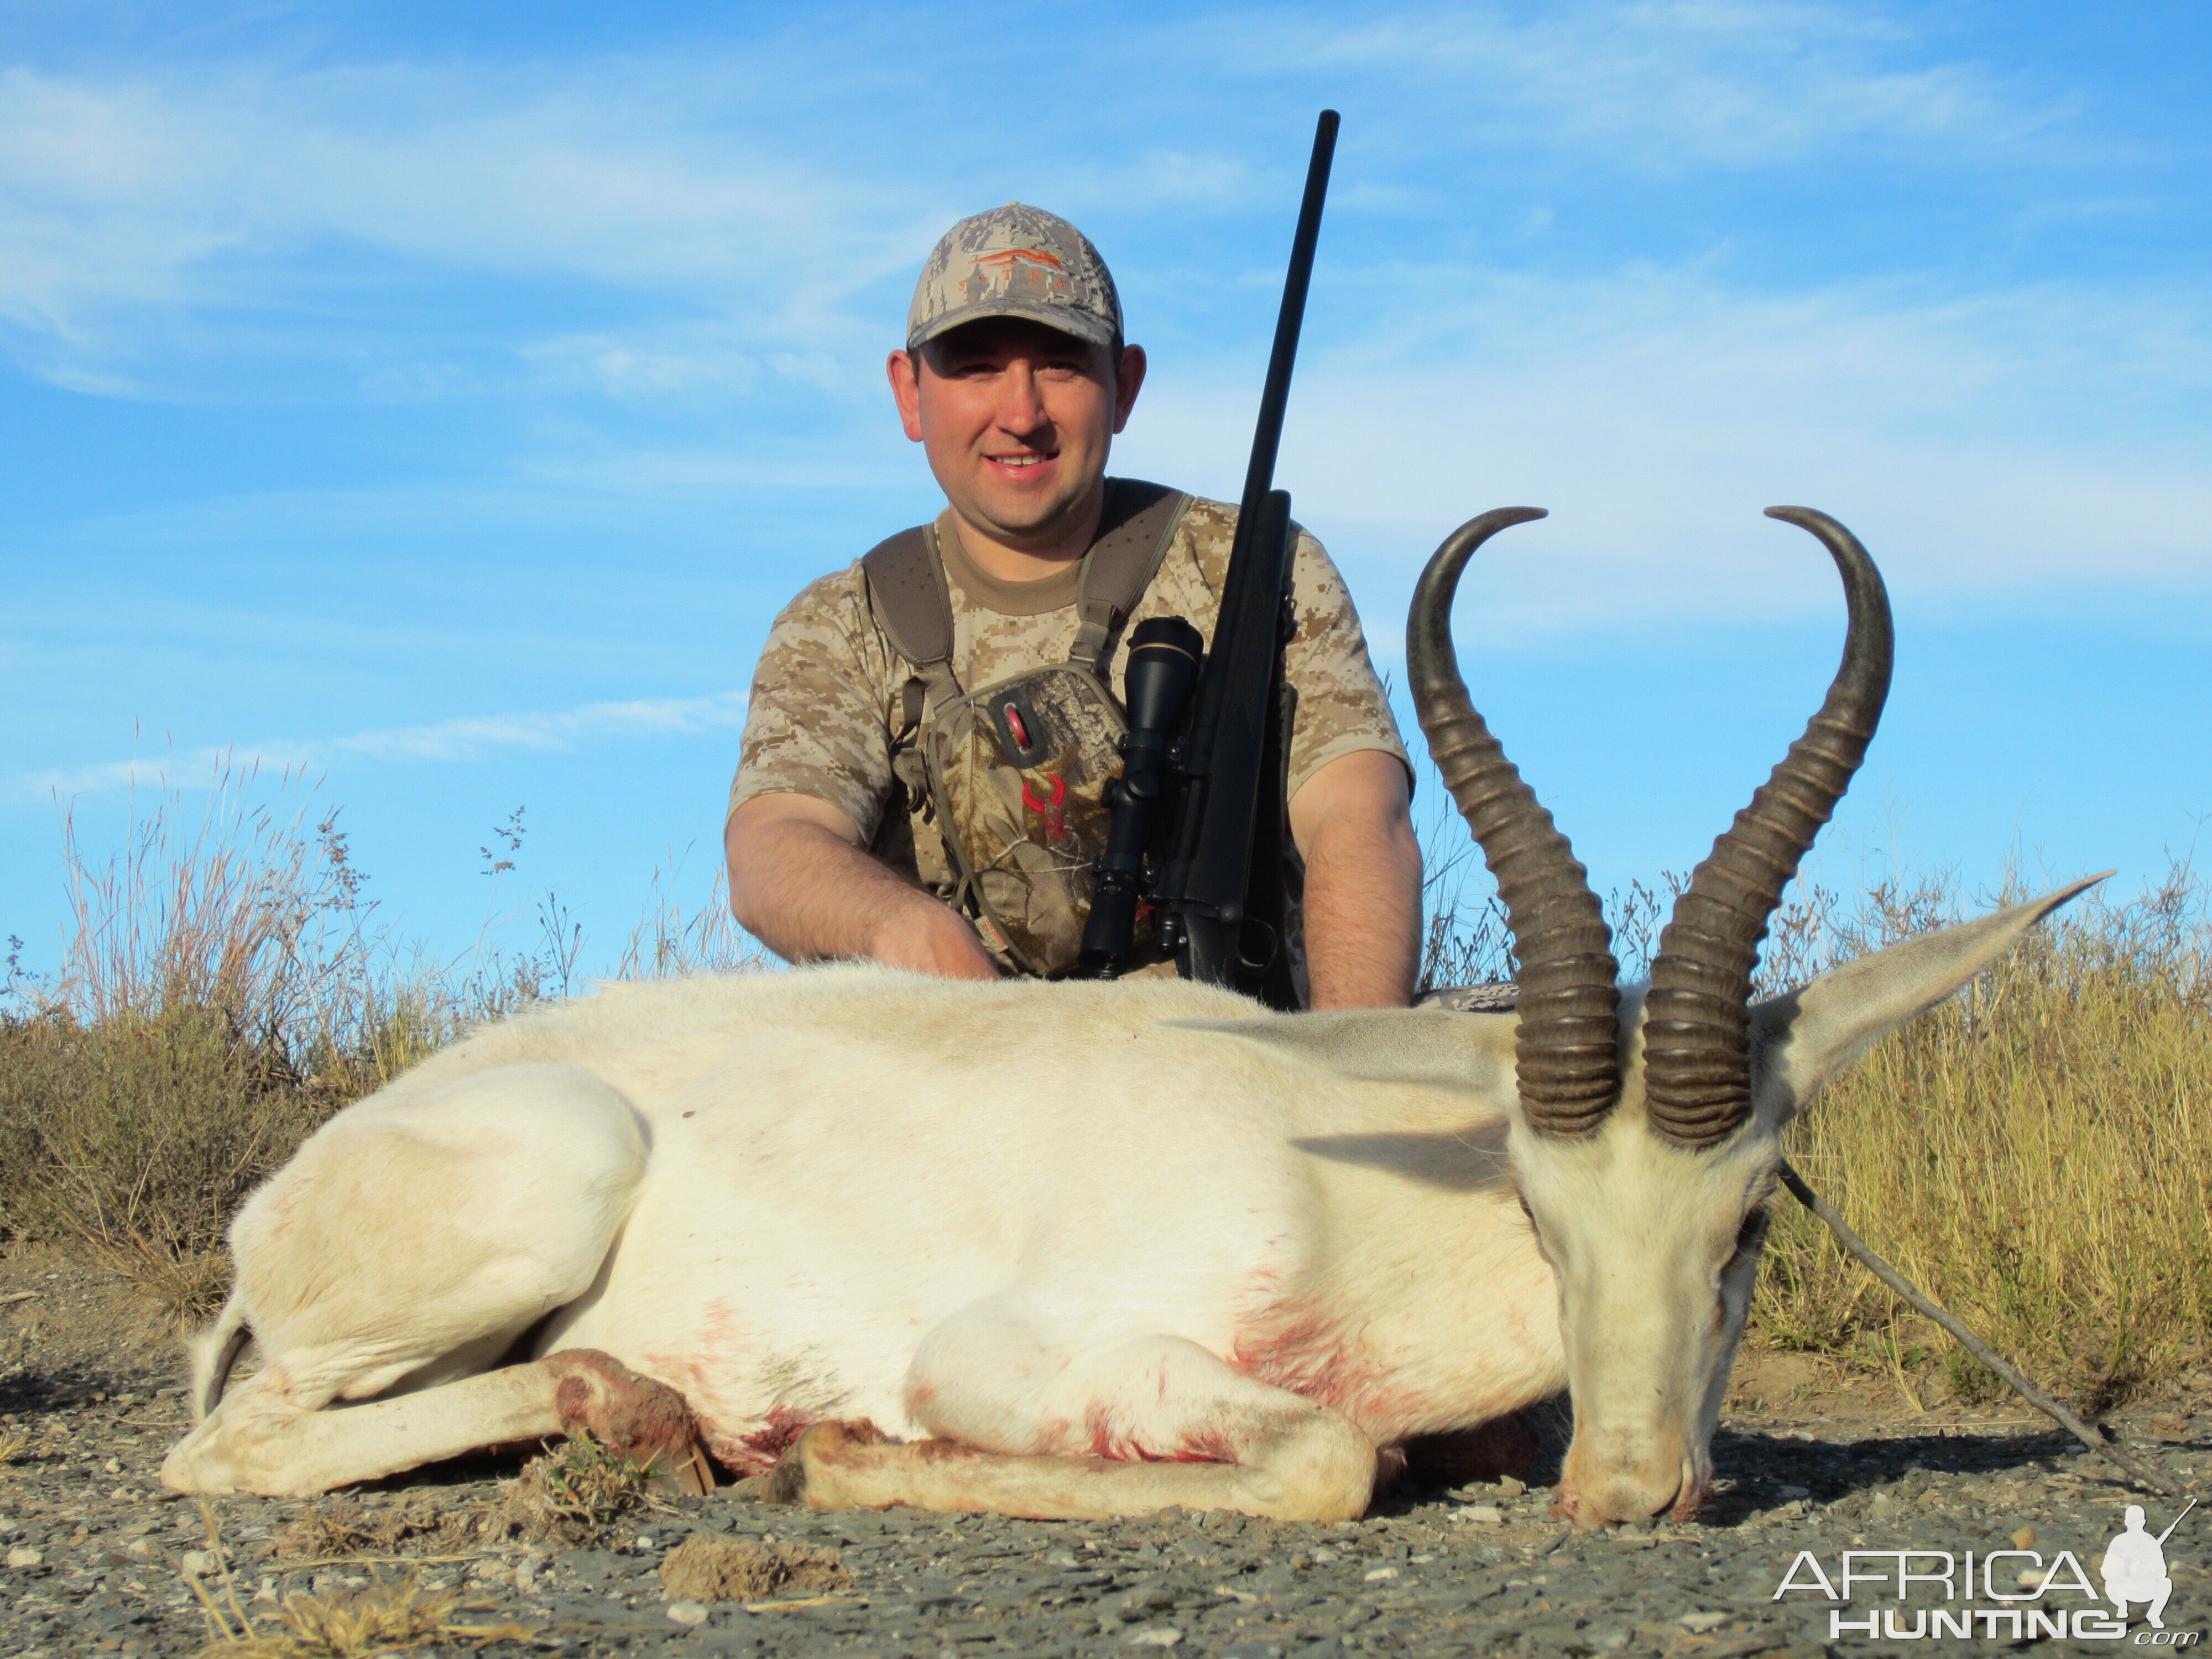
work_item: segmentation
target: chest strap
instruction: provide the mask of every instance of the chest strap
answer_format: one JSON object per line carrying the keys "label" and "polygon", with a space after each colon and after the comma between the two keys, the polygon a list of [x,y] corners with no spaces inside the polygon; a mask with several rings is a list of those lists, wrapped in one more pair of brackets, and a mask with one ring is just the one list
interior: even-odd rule
{"label": "chest strap", "polygon": [[[1099,535],[1084,558],[1078,586],[1079,630],[1067,659],[1093,674],[1158,570],[1189,498],[1182,492],[1139,480],[1109,479]],[[906,687],[903,721],[908,732],[917,727],[923,714],[959,690],[951,664],[954,646],[951,598],[933,524],[904,530],[878,544],[860,561],[872,612],[892,647],[916,672]]]}

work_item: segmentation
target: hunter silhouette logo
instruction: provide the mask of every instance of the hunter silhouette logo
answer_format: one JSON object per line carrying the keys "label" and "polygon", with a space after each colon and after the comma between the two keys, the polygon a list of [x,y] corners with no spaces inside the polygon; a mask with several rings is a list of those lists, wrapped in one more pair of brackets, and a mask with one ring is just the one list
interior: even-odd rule
{"label": "hunter silhouette logo", "polygon": [[[2089,1564],[2064,1548],[2047,1560],[2025,1535],[2020,1547],[1960,1553],[1936,1548],[1853,1549],[1840,1553],[1832,1572],[1812,1550],[1799,1551],[1770,1599],[1808,1593],[1830,1601],[1827,1639],[1910,1641],[1930,1638],[1974,1638],[2015,1644],[2043,1639],[2124,1643],[2134,1648],[2191,1649],[2203,1639],[2202,1631],[2169,1631],[2163,1617],[2174,1585],[2164,1547],[2197,1503],[2193,1498],[2160,1534],[2148,1533],[2144,1508],[2130,1504],[2124,1511],[2124,1528]],[[2143,1608],[2144,1626],[2130,1632],[2130,1607]],[[2103,1584],[2101,1595],[2092,1577],[2092,1568]]]}
{"label": "hunter silhouette logo", "polygon": [[2193,1498],[2162,1533],[2152,1537],[2145,1529],[2146,1513],[2142,1505],[2130,1504],[2124,1512],[2124,1529],[2109,1542],[2100,1568],[2106,1595],[2123,1620],[2126,1620],[2130,1602],[2148,1602],[2148,1620],[2154,1628],[2164,1629],[2163,1613],[2173,1588],[2162,1547],[2196,1503]]}

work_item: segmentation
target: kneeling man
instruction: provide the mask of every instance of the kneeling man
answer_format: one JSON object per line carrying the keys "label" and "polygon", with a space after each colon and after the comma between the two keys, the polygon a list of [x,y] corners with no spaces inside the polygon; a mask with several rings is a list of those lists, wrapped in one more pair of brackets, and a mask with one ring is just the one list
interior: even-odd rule
{"label": "kneeling man", "polygon": [[[956,746],[927,749],[936,715],[963,694],[1060,663],[1118,688],[1130,629],[1152,617],[1182,616],[1211,641],[1235,526],[1236,507],[1105,474],[1111,441],[1129,419],[1146,372],[1145,350],[1125,342],[1118,295],[1097,250],[1073,225],[1038,210],[1012,204],[956,224],[925,264],[910,311],[905,347],[888,357],[890,385],[908,439],[920,442],[948,504],[934,522],[808,586],[776,620],[758,664],[725,835],[732,907],[738,921],[787,960],[864,957],[918,971],[973,979],[1037,969],[1038,955],[978,896],[980,859],[960,843]],[[1421,868],[1409,816],[1411,769],[1343,581],[1317,541],[1294,526],[1295,635],[1285,649],[1286,678],[1297,696],[1287,760],[1291,961],[1311,1007],[1404,1006],[1418,971]],[[1066,829],[1057,777],[1022,789],[1005,811],[1030,818],[1041,852]],[[1038,712],[1018,698],[975,726],[1018,754]],[[1156,956],[1136,971],[1173,971]]]}

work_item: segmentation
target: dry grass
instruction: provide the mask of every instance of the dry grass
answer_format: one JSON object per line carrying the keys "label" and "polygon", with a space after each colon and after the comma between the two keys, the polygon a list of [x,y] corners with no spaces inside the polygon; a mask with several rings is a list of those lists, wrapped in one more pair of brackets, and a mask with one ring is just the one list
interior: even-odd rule
{"label": "dry grass", "polygon": [[[1966,994],[1888,1040],[1829,1089],[1791,1131],[1790,1155],[1810,1182],[1911,1279],[2078,1407],[2097,1412],[2189,1368],[2212,1337],[2212,939],[2203,888],[2179,870],[2157,891],[2132,906],[2077,901]],[[1765,1340],[1892,1370],[1911,1393],[1936,1381],[1966,1398],[1989,1398],[2000,1386],[1983,1368],[1902,1311],[1795,1206],[1784,1206],[1771,1238],[1754,1316]],[[1924,890],[1838,931],[1845,947],[1923,926],[1952,908],[1947,892]]]}
{"label": "dry grass", "polygon": [[501,1642],[533,1643],[539,1631],[513,1621],[465,1622],[456,1615],[483,1607],[464,1602],[457,1591],[423,1585],[413,1573],[327,1595],[301,1593],[285,1596],[272,1613],[256,1617],[240,1598],[213,1511],[204,1502],[201,1510],[216,1569],[212,1581],[196,1577],[188,1580],[201,1606],[210,1635],[199,1659],[368,1659],[459,1645],[478,1650]]}
{"label": "dry grass", "polygon": [[[430,964],[399,949],[382,929],[337,817],[252,806],[253,779],[225,777],[196,820],[171,796],[135,826],[119,855],[100,864],[67,832],[64,865],[74,916],[62,972],[51,984],[28,981],[12,962],[0,1006],[0,1236],[71,1240],[127,1276],[182,1325],[199,1322],[221,1301],[228,1282],[224,1234],[236,1206],[326,1118],[475,1024],[579,988],[582,932],[550,896],[538,906],[539,946],[520,954],[481,946],[454,963]],[[752,959],[717,890],[698,914],[686,914],[657,873],[650,909],[617,957],[626,977],[745,965]]]}
{"label": "dry grass", "polygon": [[480,1540],[489,1510],[485,1504],[443,1505],[432,1498],[374,1510],[350,1498],[337,1498],[311,1504],[275,1540],[275,1557],[283,1561],[325,1561],[365,1554],[391,1555],[407,1547],[412,1549],[459,1550]]}
{"label": "dry grass", "polygon": [[325,1596],[302,1593],[285,1596],[275,1612],[257,1624],[233,1595],[219,1601],[202,1590],[203,1607],[212,1633],[200,1659],[367,1659],[459,1644],[477,1650],[501,1642],[532,1644],[538,1628],[512,1621],[467,1622],[457,1616],[463,1611],[479,1610],[452,1589],[428,1589],[411,1574],[403,1579],[380,1582]]}
{"label": "dry grass", "polygon": [[530,1463],[500,1504],[493,1525],[501,1536],[516,1534],[534,1541],[554,1540],[572,1547],[595,1544],[616,1528],[650,1510],[668,1508],[650,1493],[651,1468],[624,1459],[582,1434],[564,1441]]}

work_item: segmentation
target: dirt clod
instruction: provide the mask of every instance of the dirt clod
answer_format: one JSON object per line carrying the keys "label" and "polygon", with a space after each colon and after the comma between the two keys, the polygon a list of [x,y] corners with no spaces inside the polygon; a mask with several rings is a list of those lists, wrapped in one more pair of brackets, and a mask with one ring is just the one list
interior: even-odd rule
{"label": "dirt clod", "polygon": [[792,1593],[820,1594],[849,1589],[854,1582],[834,1550],[695,1534],[667,1555],[659,1570],[663,1593],[672,1601],[756,1601]]}

